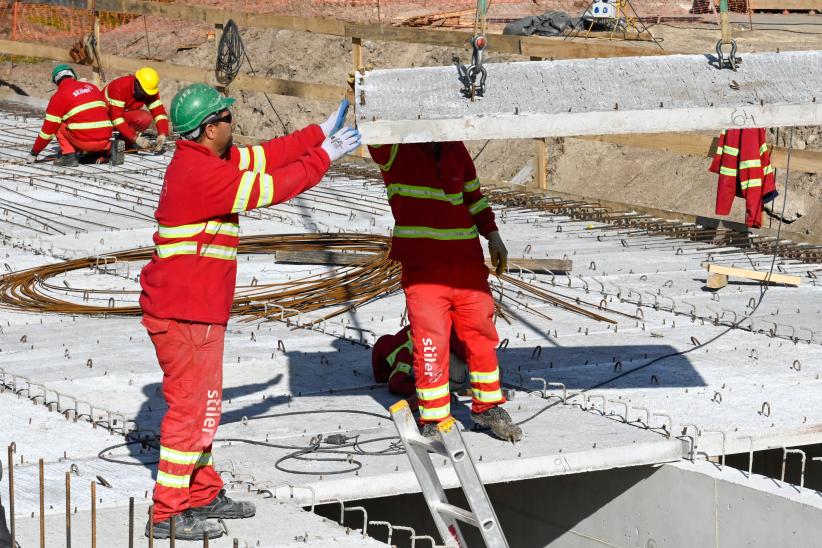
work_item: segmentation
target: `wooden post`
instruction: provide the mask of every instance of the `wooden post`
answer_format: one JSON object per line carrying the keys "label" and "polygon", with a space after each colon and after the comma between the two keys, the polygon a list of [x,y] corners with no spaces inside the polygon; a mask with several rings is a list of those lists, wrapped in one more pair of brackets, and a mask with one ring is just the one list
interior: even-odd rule
{"label": "wooden post", "polygon": [[100,61],[101,48],[100,39],[100,29],[99,12],[95,8],[95,0],[90,0],[89,5],[93,15],[93,26],[92,30],[95,50],[97,54],[97,58],[95,63],[93,66],[93,74],[92,83],[99,88],[102,88],[102,83]]}
{"label": "wooden post", "polygon": [[[352,50],[353,70],[355,78],[356,78],[359,71],[363,69],[363,56],[362,39],[359,37],[352,37]],[[368,158],[368,153],[365,146],[360,146],[353,154],[362,158]]]}
{"label": "wooden post", "polygon": [[536,149],[535,161],[534,180],[537,186],[541,190],[548,190],[547,171],[547,144],[545,139],[535,139]]}

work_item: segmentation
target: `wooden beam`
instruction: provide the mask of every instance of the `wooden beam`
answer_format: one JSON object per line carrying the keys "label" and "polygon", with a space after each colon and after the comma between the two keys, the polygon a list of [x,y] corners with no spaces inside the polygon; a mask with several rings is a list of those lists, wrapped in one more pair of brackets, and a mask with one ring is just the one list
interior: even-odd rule
{"label": "wooden beam", "polygon": [[535,139],[535,152],[534,179],[538,188],[542,190],[548,190],[547,171],[547,145],[545,139]]}
{"label": "wooden beam", "polygon": [[801,285],[801,278],[797,276],[793,276],[776,273],[772,273],[725,266],[713,263],[703,262],[702,266],[707,268],[708,272],[728,276],[740,277],[753,280],[764,281],[786,285],[797,286]]}
{"label": "wooden beam", "polygon": [[[345,96],[346,88],[337,86],[239,74],[232,84],[232,89],[261,92],[320,101],[339,101]],[[5,40],[0,40],[0,52],[13,55],[20,55],[72,62],[67,49],[53,46]],[[213,70],[197,67],[152,61],[151,66],[157,70],[161,77],[181,81],[202,82],[218,86]],[[101,59],[102,65],[108,70],[115,70],[125,72],[133,72],[146,65],[147,61],[139,58],[129,58],[102,54]]]}
{"label": "wooden beam", "polygon": [[749,9],[754,10],[822,10],[822,0],[748,0]]}
{"label": "wooden beam", "polygon": [[[573,268],[573,261],[569,259],[543,259],[521,258],[514,257],[507,259],[507,272],[517,272],[521,269],[543,274],[546,273],[562,273],[571,272]],[[490,261],[486,261],[487,265],[492,268]]]}

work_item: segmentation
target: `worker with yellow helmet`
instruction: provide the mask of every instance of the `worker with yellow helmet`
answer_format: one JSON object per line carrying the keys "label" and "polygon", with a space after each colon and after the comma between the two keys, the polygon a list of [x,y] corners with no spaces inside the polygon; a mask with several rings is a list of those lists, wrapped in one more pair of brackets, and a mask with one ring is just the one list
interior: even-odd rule
{"label": "worker with yellow helmet", "polygon": [[[112,81],[103,89],[108,106],[110,118],[115,129],[126,143],[126,148],[136,147],[144,150],[152,148],[156,151],[161,151],[170,131],[167,114],[159,95],[159,75],[156,70],[150,67],[142,67],[132,75],[123,76]],[[141,134],[154,122],[157,132],[157,139],[153,147],[147,137]],[[144,105],[149,111],[144,110]]]}

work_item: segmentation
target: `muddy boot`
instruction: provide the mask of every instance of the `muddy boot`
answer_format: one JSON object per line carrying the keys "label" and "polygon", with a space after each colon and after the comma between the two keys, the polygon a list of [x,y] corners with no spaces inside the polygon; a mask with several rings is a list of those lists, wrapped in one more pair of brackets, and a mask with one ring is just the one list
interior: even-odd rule
{"label": "muddy boot", "polygon": [[191,508],[189,511],[195,516],[203,519],[210,518],[235,519],[242,518],[246,518],[254,516],[256,511],[255,506],[251,501],[245,501],[233,500],[225,495],[224,488],[211,503],[202,506]]}
{"label": "muddy boot", "polygon": [[435,423],[424,423],[421,427],[420,433],[424,437],[434,440],[439,440],[439,436],[436,428],[437,424]]}
{"label": "muddy boot", "polygon": [[76,153],[62,154],[54,163],[56,165],[62,167],[75,167],[79,165],[79,161]]}
{"label": "muddy boot", "polygon": [[111,145],[110,156],[110,163],[115,166],[120,165],[124,163],[125,151],[125,142],[119,139],[114,139]]}
{"label": "muddy boot", "polygon": [[522,432],[520,428],[514,424],[509,414],[501,406],[497,406],[480,413],[472,413],[472,419],[476,425],[490,428],[494,435],[503,440],[514,443],[522,439]]}
{"label": "muddy boot", "polygon": [[147,524],[145,533],[146,537],[150,537],[150,530],[153,526],[153,538],[158,539],[162,539],[169,538],[171,534],[171,521],[174,520],[174,527],[175,539],[180,540],[187,540],[202,541],[204,535],[210,539],[219,538],[223,533],[223,529],[221,525],[214,521],[208,521],[207,519],[193,515],[190,509],[180,514],[175,515],[168,519],[152,525],[150,519]]}

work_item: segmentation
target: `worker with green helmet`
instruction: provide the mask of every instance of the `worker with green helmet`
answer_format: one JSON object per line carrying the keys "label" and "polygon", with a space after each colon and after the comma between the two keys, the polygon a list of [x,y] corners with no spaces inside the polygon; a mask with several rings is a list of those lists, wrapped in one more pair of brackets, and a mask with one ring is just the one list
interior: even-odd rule
{"label": "worker with green helmet", "polygon": [[163,392],[168,407],[160,430],[160,457],[153,496],[153,511],[146,528],[146,535],[153,533],[154,538],[169,538],[173,521],[176,539],[200,540],[219,537],[224,529],[213,519],[243,518],[255,515],[254,503],[227,498],[220,475],[213,469],[211,447],[221,414],[223,349],[225,331],[235,291],[240,213],[286,201],[318,184],[332,162],[361,146],[359,131],[343,126],[349,103],[345,99],[326,121],[251,147],[232,146],[232,100],[206,84],[193,84],[181,90],[172,100],[170,114],[174,129],[182,135],[166,173],[155,216],[160,226],[154,236],[155,252],[140,274],[142,321],[154,345],[163,376]]}
{"label": "worker with green helmet", "polygon": [[[112,123],[109,118],[107,105],[101,91],[91,83],[79,81],[74,70],[68,64],[60,64],[53,69],[51,77],[53,82],[57,86],[57,90],[48,103],[42,128],[33,145],[27,161],[32,164],[55,136],[60,147],[61,157],[56,161],[57,165],[69,167],[79,165],[78,153],[99,153],[103,155],[111,150]],[[115,150],[111,159],[113,164],[122,163],[122,156],[117,154],[121,150]]]}

